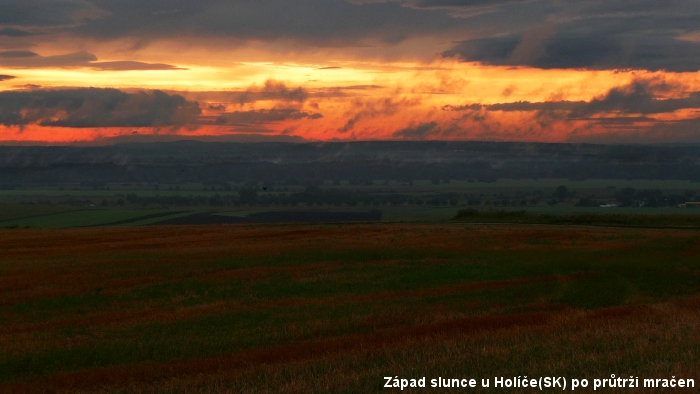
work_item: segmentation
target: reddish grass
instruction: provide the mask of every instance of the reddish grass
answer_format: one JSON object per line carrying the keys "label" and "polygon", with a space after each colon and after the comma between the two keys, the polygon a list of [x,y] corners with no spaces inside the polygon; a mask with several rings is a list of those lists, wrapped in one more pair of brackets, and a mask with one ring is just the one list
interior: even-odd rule
{"label": "reddish grass", "polygon": [[162,227],[49,230],[0,230],[0,249],[5,260],[83,255],[125,252],[134,253],[146,251],[166,251],[172,255],[183,253],[190,255],[229,255],[274,254],[297,249],[300,242],[322,242],[327,245],[329,240],[339,247],[351,245],[358,247],[385,244],[388,239],[397,247],[421,248],[429,246],[458,250],[478,249],[483,240],[497,241],[500,248],[510,248],[528,245],[528,241],[535,239],[546,239],[552,242],[548,247],[562,243],[569,248],[571,241],[581,242],[585,245],[618,246],[623,247],[636,244],[639,239],[669,236],[689,237],[680,230],[627,229],[626,232],[637,234],[636,240],[619,238],[619,230],[578,228],[570,229],[532,226],[514,227],[474,227],[465,229],[463,225],[417,225],[409,227],[398,225],[372,225],[354,224],[340,227],[311,225],[305,226],[295,225],[296,229],[291,229],[289,225],[246,226],[237,225],[209,226],[166,226]]}
{"label": "reddish grass", "polygon": [[[60,295],[90,293],[99,285],[106,294],[115,294],[135,286],[194,278],[210,281],[230,279],[256,280],[279,274],[289,275],[296,280],[304,280],[333,273],[344,267],[341,263],[328,262],[277,267],[249,267],[228,270],[204,264],[213,260],[235,256],[275,256],[316,247],[363,250],[389,245],[397,249],[425,251],[458,251],[544,249],[624,250],[654,239],[673,239],[695,238],[694,233],[673,230],[557,228],[543,226],[499,227],[452,225],[372,225],[354,224],[341,226],[295,225],[179,227],[53,230],[0,230],[0,305]],[[653,307],[629,306],[587,312],[564,310],[559,304],[536,303],[528,306],[531,312],[517,315],[456,318],[448,316],[441,321],[415,322],[410,315],[372,315],[359,323],[375,330],[370,334],[325,338],[201,359],[109,367],[73,372],[63,372],[31,382],[21,382],[0,386],[2,392],[51,391],[96,388],[234,370],[245,370],[264,364],[279,364],[388,347],[397,347],[410,341],[524,327],[549,327],[554,319],[574,319],[577,325],[623,320],[632,322],[637,318],[655,314]],[[110,311],[72,318],[60,318],[40,323],[14,322],[0,327],[3,342],[18,336],[30,342],[33,334],[69,327],[132,325],[153,321],[168,322],[236,311],[314,305],[337,305],[345,303],[380,303],[387,300],[417,299],[484,290],[495,290],[541,283],[574,281],[591,274],[579,273],[569,275],[533,277],[508,280],[470,282],[432,288],[319,298],[292,297],[248,303],[224,302],[167,310],[154,305],[114,305]],[[693,312],[700,310],[700,297],[673,301]],[[402,264],[401,260],[385,260],[356,264],[387,265]],[[687,253],[696,253],[700,243],[688,243]],[[442,259],[423,259],[423,263],[444,263]],[[107,271],[104,266],[113,260],[114,264]],[[429,318],[441,315],[437,309]],[[532,240],[547,240],[545,245]],[[145,254],[144,258],[135,258],[139,253]],[[5,316],[11,322],[14,316]]]}
{"label": "reddish grass", "polygon": [[495,290],[541,283],[556,282],[565,283],[592,275],[588,273],[575,273],[577,274],[540,277],[531,277],[508,280],[469,282],[463,284],[408,291],[382,292],[377,292],[361,295],[352,295],[337,297],[316,298],[292,297],[256,302],[247,305],[220,302],[189,307],[178,308],[170,311],[165,311],[161,308],[149,308],[142,310],[112,311],[68,319],[57,319],[46,322],[38,323],[7,325],[0,327],[0,335],[14,334],[53,330],[69,327],[86,327],[120,325],[121,327],[149,322],[171,322],[191,319],[206,315],[274,308],[293,307],[308,305],[337,305],[351,303],[358,304],[400,299],[414,299],[486,290]]}
{"label": "reddish grass", "polygon": [[320,339],[266,348],[257,349],[216,357],[157,363],[148,363],[99,368],[81,371],[60,373],[31,382],[20,382],[0,385],[0,390],[7,392],[27,392],[60,391],[123,385],[135,382],[144,382],[187,375],[208,374],[226,370],[243,369],[256,365],[285,363],[314,358],[361,349],[373,349],[400,344],[406,341],[448,335],[455,335],[473,332],[499,330],[517,326],[531,326],[548,324],[552,317],[551,313],[529,313],[516,315],[473,317],[398,329],[380,330],[374,333],[365,335],[352,335]]}
{"label": "reddish grass", "polygon": [[242,268],[202,274],[193,276],[198,279],[203,279],[207,280],[214,279],[221,280],[230,278],[247,279],[260,279],[268,277],[272,275],[289,274],[295,278],[299,278],[306,274],[322,271],[323,272],[343,268],[342,264],[335,262],[323,262],[317,263],[290,266],[268,267],[260,267]]}
{"label": "reddish grass", "polygon": [[[220,356],[168,362],[154,362],[98,368],[71,372],[62,372],[30,382],[16,382],[0,386],[0,392],[30,392],[82,390],[91,390],[107,387],[117,387],[197,376],[223,374],[229,375],[265,366],[286,365],[307,360],[316,360],[331,356],[340,357],[344,354],[365,353],[380,353],[387,349],[399,349],[417,341],[448,341],[452,338],[480,335],[511,336],[516,332],[528,332],[532,335],[554,335],[553,329],[560,334],[575,331],[582,335],[590,331],[585,326],[593,323],[601,330],[613,329],[617,332],[643,323],[647,325],[657,321],[667,321],[678,318],[679,313],[686,319],[697,319],[700,308],[700,298],[696,297],[677,301],[693,308],[674,309],[673,304],[660,304],[648,306],[622,306],[587,312],[569,309],[508,315],[468,317],[408,327],[379,329],[370,334],[341,336],[249,350]],[[605,357],[615,357],[613,353]]]}

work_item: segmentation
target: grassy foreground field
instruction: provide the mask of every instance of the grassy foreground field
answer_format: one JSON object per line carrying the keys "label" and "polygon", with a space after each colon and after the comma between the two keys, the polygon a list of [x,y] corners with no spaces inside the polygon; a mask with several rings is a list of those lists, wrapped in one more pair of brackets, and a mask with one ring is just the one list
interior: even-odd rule
{"label": "grassy foreground field", "polygon": [[[700,231],[549,226],[452,224],[258,225],[129,227],[78,229],[0,229],[0,392],[111,392],[354,393],[396,391],[383,388],[385,375],[406,378],[489,378],[523,376],[556,376],[593,379],[610,377],[679,378],[700,379]],[[444,389],[439,392],[533,392],[533,389]],[[607,389],[598,391],[627,393],[630,389]]]}

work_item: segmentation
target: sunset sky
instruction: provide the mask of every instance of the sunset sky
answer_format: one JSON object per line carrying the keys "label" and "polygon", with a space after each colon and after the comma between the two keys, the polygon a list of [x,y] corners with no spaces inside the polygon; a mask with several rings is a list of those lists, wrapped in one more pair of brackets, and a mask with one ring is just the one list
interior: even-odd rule
{"label": "sunset sky", "polygon": [[700,2],[693,0],[149,0],[0,0],[0,141],[53,143],[137,141],[194,138],[221,140],[425,140],[429,139],[614,143],[659,143],[700,142]]}

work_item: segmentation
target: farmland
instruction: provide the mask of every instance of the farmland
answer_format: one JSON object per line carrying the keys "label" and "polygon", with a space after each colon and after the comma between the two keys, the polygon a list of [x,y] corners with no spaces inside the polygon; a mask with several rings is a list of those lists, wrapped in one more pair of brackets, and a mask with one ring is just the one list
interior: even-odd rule
{"label": "farmland", "polygon": [[[689,181],[600,180],[572,181],[562,179],[520,180],[503,179],[491,182],[465,181],[436,182],[428,180],[367,182],[361,185],[342,181],[323,181],[316,184],[300,184],[284,186],[265,186],[261,183],[245,183],[210,186],[203,184],[110,184],[101,188],[86,186],[0,190],[0,228],[51,228],[113,226],[137,226],[160,224],[215,224],[219,223],[380,221],[387,222],[445,222],[464,209],[475,209],[481,212],[500,211],[524,211],[537,215],[569,215],[616,214],[679,217],[700,217],[700,208],[685,206],[685,201],[695,201],[700,195],[697,183]],[[613,208],[600,208],[602,204],[612,202],[620,205]]]}
{"label": "farmland", "polygon": [[[100,147],[49,147],[11,146],[0,147],[0,227],[30,227],[51,228],[111,225],[148,225],[160,223],[233,223],[217,216],[245,218],[252,215],[268,215],[266,219],[255,217],[238,221],[287,221],[295,215],[324,216],[320,212],[364,214],[380,210],[383,222],[443,222],[455,216],[458,210],[466,208],[485,210],[523,210],[545,214],[610,213],[604,206],[615,207],[615,213],[654,215],[695,215],[700,198],[700,149],[696,146],[621,146],[609,145],[464,142],[368,142],[314,144],[258,143],[205,143],[193,141],[179,141],[171,143],[122,144]],[[305,221],[346,221],[328,217],[311,220],[308,216]]]}
{"label": "farmland", "polygon": [[700,233],[694,230],[524,225],[493,226],[467,223],[349,223],[341,224],[249,224],[206,226],[157,226],[60,229],[3,229],[0,237],[0,391],[162,392],[382,392],[383,376],[422,377],[566,376],[587,378],[618,376],[698,378],[700,346],[696,336],[700,329]]}
{"label": "farmland", "polygon": [[[0,150],[0,392],[216,393],[358,393],[386,391],[383,377],[473,378],[558,376],[587,379],[621,377],[696,379],[700,383],[700,257],[700,150],[696,147],[667,147],[475,143],[205,144],[184,141],[170,144],[117,145],[108,147],[7,147]],[[521,387],[507,392],[532,392]]]}

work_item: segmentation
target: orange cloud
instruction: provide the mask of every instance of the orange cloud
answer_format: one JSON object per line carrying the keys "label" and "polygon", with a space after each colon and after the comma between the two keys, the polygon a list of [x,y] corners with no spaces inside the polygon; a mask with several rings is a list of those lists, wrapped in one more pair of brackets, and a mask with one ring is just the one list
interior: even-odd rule
{"label": "orange cloud", "polygon": [[[162,126],[158,128],[138,128],[139,134],[197,137],[230,135],[240,133],[293,136],[314,140],[357,139],[468,139],[539,141],[560,141],[579,140],[607,133],[633,136],[650,129],[687,121],[700,117],[700,74],[618,70],[601,71],[579,70],[545,70],[522,67],[506,67],[443,60],[429,63],[347,61],[333,65],[274,62],[233,64],[228,68],[186,64],[187,70],[178,70],[179,79],[167,76],[154,77],[153,71],[98,71],[91,69],[46,69],[10,70],[16,79],[4,81],[0,88],[18,89],[27,84],[37,84],[49,89],[61,86],[58,80],[64,77],[74,86],[111,86],[128,93],[136,86],[158,88],[170,82],[168,93],[181,95],[201,108],[201,115],[192,114],[160,124],[133,124],[137,126]],[[26,124],[20,133],[17,128],[4,127],[0,140],[81,141],[127,135],[133,131],[120,128],[128,124],[114,124],[115,128],[96,128],[85,130],[41,126],[70,125],[55,121]],[[546,31],[533,33],[533,51],[538,37]],[[93,122],[82,127],[101,126]],[[232,77],[238,69],[242,75]],[[142,59],[151,62],[164,59]]]}

